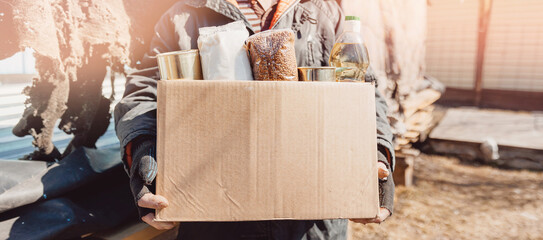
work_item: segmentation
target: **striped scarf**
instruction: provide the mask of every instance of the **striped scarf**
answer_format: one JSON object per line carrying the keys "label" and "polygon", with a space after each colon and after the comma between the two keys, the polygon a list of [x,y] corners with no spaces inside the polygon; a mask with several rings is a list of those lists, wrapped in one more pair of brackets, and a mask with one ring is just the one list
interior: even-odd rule
{"label": "striped scarf", "polygon": [[271,22],[270,27],[272,27],[276,24],[280,17],[295,1],[296,0],[279,0],[278,4],[277,5],[276,11],[273,17]]}
{"label": "striped scarf", "polygon": [[[278,0],[276,11],[272,19],[270,26],[274,26],[277,22],[282,14],[297,0]],[[236,0],[225,0],[228,2],[239,8],[239,7]]]}

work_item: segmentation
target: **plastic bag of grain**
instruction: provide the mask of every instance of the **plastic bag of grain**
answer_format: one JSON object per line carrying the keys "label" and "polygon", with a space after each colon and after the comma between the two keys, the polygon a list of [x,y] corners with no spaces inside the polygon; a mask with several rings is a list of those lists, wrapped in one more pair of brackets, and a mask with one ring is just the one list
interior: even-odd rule
{"label": "plastic bag of grain", "polygon": [[246,48],[244,47],[245,41],[249,35],[245,25],[242,21],[237,21],[226,25],[215,27],[207,27],[199,29],[198,48],[199,49],[203,76],[204,80],[253,80],[252,72]]}
{"label": "plastic bag of grain", "polygon": [[279,30],[270,30],[255,34],[247,39],[246,46],[250,56],[253,75],[255,80],[266,80],[289,81],[298,81],[297,65],[294,45],[295,37],[294,32],[289,29],[283,29]]}

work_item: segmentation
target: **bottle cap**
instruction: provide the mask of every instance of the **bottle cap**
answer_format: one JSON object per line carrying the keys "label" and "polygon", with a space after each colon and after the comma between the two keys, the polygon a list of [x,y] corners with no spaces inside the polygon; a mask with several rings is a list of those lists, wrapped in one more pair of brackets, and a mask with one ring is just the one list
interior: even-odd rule
{"label": "bottle cap", "polygon": [[345,21],[353,20],[360,21],[360,17],[356,16],[346,16],[345,19]]}
{"label": "bottle cap", "polygon": [[361,22],[359,17],[355,16],[346,16],[345,18],[344,31],[347,32],[347,31],[359,33],[361,32]]}

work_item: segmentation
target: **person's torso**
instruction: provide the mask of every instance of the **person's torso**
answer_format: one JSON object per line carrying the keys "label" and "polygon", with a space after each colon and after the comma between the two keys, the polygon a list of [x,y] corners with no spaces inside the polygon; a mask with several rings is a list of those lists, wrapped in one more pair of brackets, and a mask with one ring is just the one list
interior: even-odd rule
{"label": "person's torso", "polygon": [[[295,46],[297,62],[298,66],[327,66],[329,55],[332,49],[336,36],[336,32],[339,25],[338,22],[343,16],[339,7],[334,1],[322,0],[308,0],[300,1],[298,0],[289,6],[278,18],[275,24],[271,25],[269,29],[292,29],[296,37]],[[250,35],[255,34],[249,22],[238,8],[224,0],[188,0],[179,2],[170,9],[173,13],[171,19],[174,25],[176,37],[180,50],[197,49],[198,29],[202,27],[215,26],[219,26],[239,20],[244,21],[249,31]]]}

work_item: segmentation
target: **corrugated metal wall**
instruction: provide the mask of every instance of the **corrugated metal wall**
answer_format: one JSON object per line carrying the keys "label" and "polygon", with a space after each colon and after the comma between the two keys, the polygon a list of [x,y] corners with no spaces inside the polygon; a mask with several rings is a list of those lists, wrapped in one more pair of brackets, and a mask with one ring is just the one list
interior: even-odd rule
{"label": "corrugated metal wall", "polygon": [[[483,88],[506,90],[543,92],[543,0],[493,0],[485,54],[483,77]],[[449,87],[468,89],[474,89],[477,46],[477,36],[479,15],[479,0],[433,0],[428,8],[427,73],[437,78]]]}
{"label": "corrugated metal wall", "polygon": [[543,0],[493,0],[489,29],[487,37],[486,52],[483,76],[483,88],[510,90],[535,91],[543,91]]}
{"label": "corrugated metal wall", "polygon": [[474,87],[474,77],[476,64],[477,42],[478,14],[479,0],[440,0],[438,1],[432,1],[428,7],[427,55],[426,53],[427,74],[436,78],[443,82],[446,86],[451,87],[470,89]]}

